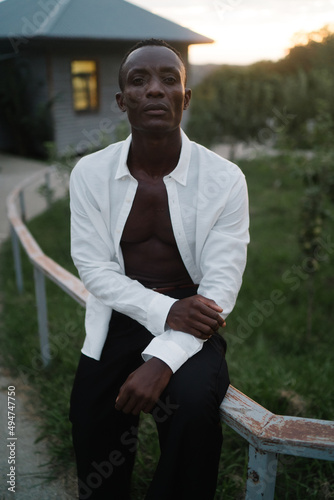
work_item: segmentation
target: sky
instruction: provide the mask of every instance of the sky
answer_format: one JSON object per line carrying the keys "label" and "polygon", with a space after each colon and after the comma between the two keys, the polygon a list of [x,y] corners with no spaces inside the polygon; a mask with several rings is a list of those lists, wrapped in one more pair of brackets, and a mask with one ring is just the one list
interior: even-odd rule
{"label": "sky", "polygon": [[159,0],[128,0],[133,3],[215,40],[215,44],[204,44],[190,47],[189,58],[192,64],[222,63],[235,64],[247,64],[266,59],[275,61],[285,56],[289,47],[294,46],[293,37],[295,33],[316,31],[326,25],[334,25],[334,0]]}

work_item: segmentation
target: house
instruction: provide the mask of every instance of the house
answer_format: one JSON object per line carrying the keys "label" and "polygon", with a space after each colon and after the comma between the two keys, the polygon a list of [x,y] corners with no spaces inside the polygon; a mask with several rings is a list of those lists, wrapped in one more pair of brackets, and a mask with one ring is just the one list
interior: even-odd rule
{"label": "house", "polygon": [[188,48],[190,44],[210,43],[212,40],[123,0],[5,0],[0,3],[0,148],[23,154],[42,154],[45,141],[53,141],[58,153],[69,152],[71,148],[78,152],[83,152],[93,147],[98,147],[103,139],[112,140],[121,117],[115,103],[115,94],[118,90],[118,70],[123,54],[139,40],[152,37],[164,39],[178,49],[188,64]]}

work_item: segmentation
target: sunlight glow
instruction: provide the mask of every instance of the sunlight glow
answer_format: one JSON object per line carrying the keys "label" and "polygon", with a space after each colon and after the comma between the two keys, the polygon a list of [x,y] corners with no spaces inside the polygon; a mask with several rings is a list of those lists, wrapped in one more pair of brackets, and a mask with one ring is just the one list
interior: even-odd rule
{"label": "sunlight glow", "polygon": [[295,44],[296,38],[295,34],[303,31],[307,33],[320,30],[324,26],[334,22],[334,0],[246,0],[185,0],[181,3],[177,0],[163,0],[158,3],[154,0],[129,0],[133,3],[215,40],[215,44],[192,45],[189,51],[189,59],[192,64],[224,63],[233,64],[247,64],[264,59],[277,60],[285,56],[289,48]]}

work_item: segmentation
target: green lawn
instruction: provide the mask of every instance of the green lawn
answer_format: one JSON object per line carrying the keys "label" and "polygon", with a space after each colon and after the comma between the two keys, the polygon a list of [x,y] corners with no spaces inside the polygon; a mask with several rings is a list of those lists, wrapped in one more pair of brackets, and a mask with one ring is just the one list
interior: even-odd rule
{"label": "green lawn", "polygon": [[[236,308],[228,319],[225,334],[228,341],[228,360],[232,384],[272,412],[330,420],[334,420],[334,368],[333,357],[334,347],[333,322],[334,246],[325,238],[334,237],[329,224],[323,242],[319,272],[310,273],[307,260],[300,250],[297,239],[300,201],[303,191],[300,179],[293,175],[290,162],[282,158],[265,158],[240,163],[248,182],[250,199],[251,233],[248,262]],[[3,357],[14,374],[28,380],[35,391],[32,396],[40,403],[41,436],[48,439],[56,473],[74,463],[67,417],[69,396],[83,338],[83,324],[84,310],[52,283],[47,283],[51,351],[53,358],[49,369],[43,369],[39,356],[36,311],[31,264],[24,258],[25,293],[19,297],[16,292],[10,242],[2,247],[0,262],[1,268],[3,305],[1,339]],[[332,463],[286,456],[280,456],[275,499],[280,500],[334,499],[334,467]],[[53,208],[30,222],[29,227],[45,253],[67,268],[74,271],[69,255],[69,222],[68,201],[54,203]],[[228,428],[224,426],[224,441],[216,499],[235,500],[243,498],[247,467],[247,443]],[[133,482],[133,500],[142,499],[158,454],[156,433],[150,417],[145,417],[142,422],[139,450]],[[312,331],[307,333],[308,299],[309,290],[313,290],[315,299],[312,311]]]}

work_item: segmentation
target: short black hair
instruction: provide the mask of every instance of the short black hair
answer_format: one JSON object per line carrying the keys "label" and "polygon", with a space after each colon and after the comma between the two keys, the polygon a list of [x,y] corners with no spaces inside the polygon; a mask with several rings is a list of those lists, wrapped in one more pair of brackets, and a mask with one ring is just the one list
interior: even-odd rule
{"label": "short black hair", "polygon": [[169,44],[163,40],[154,38],[150,38],[152,39],[147,39],[140,41],[130,48],[128,52],[124,56],[121,63],[119,70],[119,86],[122,91],[124,87],[123,68],[130,54],[136,50],[143,47],[150,46],[158,46],[165,47],[173,51],[177,55],[181,62],[185,70],[185,75],[187,79],[186,65],[179,51]]}

